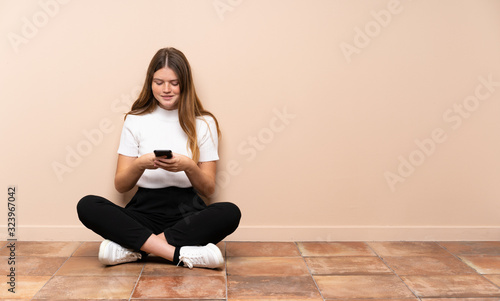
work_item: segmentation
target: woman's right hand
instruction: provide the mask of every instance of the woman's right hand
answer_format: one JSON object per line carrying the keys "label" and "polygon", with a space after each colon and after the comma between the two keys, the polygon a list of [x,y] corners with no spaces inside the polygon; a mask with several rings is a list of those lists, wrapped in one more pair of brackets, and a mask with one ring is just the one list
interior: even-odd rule
{"label": "woman's right hand", "polygon": [[155,169],[159,168],[155,165],[154,161],[156,157],[154,153],[147,153],[149,154],[145,154],[137,158],[138,162],[137,163],[140,168],[144,170],[147,169]]}
{"label": "woman's right hand", "polygon": [[119,154],[118,158],[117,167],[115,175],[115,187],[117,191],[121,193],[126,192],[132,189],[135,185],[146,169],[156,169],[158,168],[154,163],[155,156],[154,153],[150,153],[137,157],[130,157]]}

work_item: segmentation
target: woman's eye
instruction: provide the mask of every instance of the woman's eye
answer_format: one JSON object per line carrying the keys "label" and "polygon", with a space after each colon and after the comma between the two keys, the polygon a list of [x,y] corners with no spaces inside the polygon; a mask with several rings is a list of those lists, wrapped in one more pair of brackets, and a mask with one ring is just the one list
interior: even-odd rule
{"label": "woman's eye", "polygon": [[180,84],[177,82],[172,82],[171,84],[174,86],[178,86]]}
{"label": "woman's eye", "polygon": [[156,85],[162,85],[162,82],[155,82]]}

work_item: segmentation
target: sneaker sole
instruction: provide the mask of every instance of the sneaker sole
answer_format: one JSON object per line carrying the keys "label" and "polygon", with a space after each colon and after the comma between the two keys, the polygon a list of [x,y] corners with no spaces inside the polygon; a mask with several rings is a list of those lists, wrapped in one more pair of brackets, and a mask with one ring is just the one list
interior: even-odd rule
{"label": "sneaker sole", "polygon": [[207,247],[215,253],[218,258],[218,262],[216,266],[213,268],[216,268],[221,267],[224,263],[224,258],[221,251],[220,250],[217,246],[211,243],[210,243],[205,247]]}
{"label": "sneaker sole", "polygon": [[110,242],[109,240],[106,240],[102,242],[99,249],[99,253],[98,258],[100,262],[106,265],[110,265],[109,264],[108,262],[104,260],[105,256],[105,250],[107,246]]}

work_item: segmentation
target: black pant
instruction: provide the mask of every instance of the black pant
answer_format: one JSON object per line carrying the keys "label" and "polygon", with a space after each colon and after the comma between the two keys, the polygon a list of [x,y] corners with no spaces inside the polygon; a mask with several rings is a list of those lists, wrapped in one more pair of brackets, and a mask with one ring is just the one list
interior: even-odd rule
{"label": "black pant", "polygon": [[241,214],[239,208],[231,203],[215,203],[207,206],[192,188],[166,187],[168,188],[154,189],[140,188],[125,208],[119,206],[102,197],[91,195],[86,196],[79,201],[77,208],[79,218],[84,225],[104,238],[115,242],[123,246],[138,251],[152,234],[159,234],[163,232],[169,244],[176,247],[204,245],[211,243],[216,244],[235,231],[239,224]]}

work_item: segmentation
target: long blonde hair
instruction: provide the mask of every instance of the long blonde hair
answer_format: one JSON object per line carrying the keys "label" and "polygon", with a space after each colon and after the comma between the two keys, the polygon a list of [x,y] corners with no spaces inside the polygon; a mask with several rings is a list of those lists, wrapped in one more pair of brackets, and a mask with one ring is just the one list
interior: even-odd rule
{"label": "long blonde hair", "polygon": [[149,65],[145,81],[139,97],[133,104],[131,109],[126,115],[143,115],[154,111],[158,104],[152,93],[152,83],[154,74],[157,70],[167,67],[173,70],[178,77],[180,88],[180,96],[178,106],[179,123],[188,138],[188,146],[191,151],[193,160],[197,163],[200,156],[196,130],[196,118],[205,115],[211,116],[215,121],[218,135],[220,136],[220,131],[218,122],[214,115],[204,109],[196,93],[190,65],[187,59],[183,53],[175,48],[170,47],[160,49],[154,56]]}

